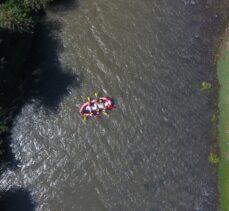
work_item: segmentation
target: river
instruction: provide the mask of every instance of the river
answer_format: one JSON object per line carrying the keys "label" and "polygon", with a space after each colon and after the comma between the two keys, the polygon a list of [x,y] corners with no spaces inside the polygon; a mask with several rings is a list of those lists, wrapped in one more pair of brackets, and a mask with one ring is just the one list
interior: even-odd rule
{"label": "river", "polygon": [[[217,187],[216,168],[207,162],[213,141],[211,120],[215,107],[215,88],[208,92],[200,91],[201,81],[210,81],[215,86],[215,67],[212,63],[214,42],[220,29],[221,16],[212,9],[213,1],[185,0],[141,0],[117,0],[113,1],[99,0],[82,0],[56,4],[50,8],[37,28],[36,45],[32,57],[36,58],[35,64],[29,66],[34,73],[34,80],[26,101],[14,121],[10,138],[12,151],[18,164],[16,169],[7,169],[0,178],[1,189],[6,190],[17,188],[28,190],[35,205],[35,210],[58,211],[76,210],[82,211],[121,210],[172,211],[217,211]],[[114,99],[116,107],[109,115],[84,122],[79,114],[79,105],[96,92]]]}

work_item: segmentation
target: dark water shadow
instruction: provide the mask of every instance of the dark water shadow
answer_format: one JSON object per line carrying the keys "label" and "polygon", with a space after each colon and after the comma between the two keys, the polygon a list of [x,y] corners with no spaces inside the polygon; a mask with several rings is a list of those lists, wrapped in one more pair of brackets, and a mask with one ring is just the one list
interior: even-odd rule
{"label": "dark water shadow", "polygon": [[73,74],[69,68],[63,66],[60,62],[58,57],[63,49],[62,43],[57,36],[57,34],[60,30],[61,26],[59,22],[50,21],[48,22],[46,21],[37,25],[33,43],[34,43],[32,50],[25,68],[24,76],[26,79],[25,87],[26,93],[24,97],[25,103],[33,99],[38,99],[39,103],[39,106],[43,106],[48,111],[56,112],[58,110],[58,106],[62,99],[69,94],[69,89],[72,87],[80,87],[81,83],[81,80],[78,74]]}
{"label": "dark water shadow", "polygon": [[[48,21],[46,18],[45,13],[39,15],[39,21],[36,26],[32,40],[32,44],[28,56],[24,65],[18,72],[17,76],[16,76],[14,85],[3,89],[7,90],[5,97],[10,96],[10,98],[4,106],[8,113],[6,123],[9,129],[8,132],[3,134],[0,138],[4,140],[3,147],[4,153],[0,160],[0,174],[7,168],[15,169],[19,164],[11,150],[10,143],[10,133],[15,117],[20,113],[23,106],[28,103],[32,103],[35,99],[38,110],[42,106],[48,113],[52,112],[56,113],[63,98],[69,95],[69,90],[74,87],[80,88],[82,81],[78,74],[72,71],[69,67],[62,65],[59,59],[59,56],[63,49],[63,45],[57,34],[61,31],[61,24],[57,21]],[[57,1],[56,5],[52,4],[50,9],[58,7],[63,7],[63,10],[68,10],[74,2],[74,9],[79,4],[76,2],[71,0],[67,1]]]}
{"label": "dark water shadow", "polygon": [[[9,129],[6,133],[2,134],[1,139],[4,139],[3,145],[4,153],[0,161],[0,174],[4,172],[7,168],[13,169],[17,169],[20,161],[16,160],[15,156],[12,151],[10,145],[10,132],[15,118],[25,104],[30,102],[34,99],[39,102],[37,110],[41,105],[49,112],[57,112],[59,105],[63,98],[69,94],[69,89],[73,87],[80,87],[81,83],[81,79],[77,73],[73,74],[69,67],[66,67],[61,64],[58,57],[63,49],[63,45],[57,35],[61,28],[61,24],[58,22],[51,21],[46,21],[45,13],[43,14],[35,30],[32,41],[32,45],[30,48],[30,52],[23,68],[19,70],[13,86],[8,87],[7,93],[5,97],[10,96],[10,98],[4,106],[8,113],[6,122]],[[31,211],[35,210],[35,205],[31,198],[30,194],[27,190],[15,188],[8,191],[4,191],[0,192],[0,210],[5,211]],[[57,5],[53,6],[54,10],[57,8],[64,10],[70,9],[72,4],[76,1],[68,0],[70,1],[57,1]],[[79,4],[74,4],[74,7]]]}
{"label": "dark water shadow", "polygon": [[78,8],[79,6],[79,1],[77,0],[78,1],[74,0],[56,0],[51,3],[51,8],[50,6],[49,10],[54,11],[63,12]]}
{"label": "dark water shadow", "polygon": [[7,133],[3,135],[4,140],[2,145],[1,147],[3,150],[3,155],[1,156],[0,165],[0,175],[8,168],[10,168],[12,170],[17,170],[20,163],[18,160],[16,160],[14,153],[12,151],[10,144],[10,132],[7,132]]}
{"label": "dark water shadow", "polygon": [[1,211],[34,211],[35,209],[35,203],[32,201],[31,196],[29,192],[23,189],[12,189],[12,190],[5,192],[0,192],[0,207]]}

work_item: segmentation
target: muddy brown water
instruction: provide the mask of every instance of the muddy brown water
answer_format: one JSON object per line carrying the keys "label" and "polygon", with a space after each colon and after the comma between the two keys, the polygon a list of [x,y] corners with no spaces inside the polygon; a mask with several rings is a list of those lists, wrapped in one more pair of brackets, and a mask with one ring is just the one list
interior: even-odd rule
{"label": "muddy brown water", "polygon": [[[85,0],[66,4],[59,4],[51,8],[39,25],[35,54],[43,58],[34,66],[35,84],[32,88],[31,96],[15,119],[10,137],[12,150],[18,163],[18,169],[7,169],[0,178],[1,189],[22,188],[30,192],[36,210],[73,210],[86,211],[115,210],[178,211],[216,211],[217,207],[216,169],[208,163],[207,159],[213,139],[211,136],[214,92],[201,92],[199,86],[202,81],[214,82],[215,73],[212,63],[213,42],[220,28],[221,17],[207,6],[209,1],[187,0],[141,0],[110,1],[100,0]],[[107,116],[84,123],[79,114],[79,106],[90,95],[97,91],[102,95],[113,97],[117,108]]]}

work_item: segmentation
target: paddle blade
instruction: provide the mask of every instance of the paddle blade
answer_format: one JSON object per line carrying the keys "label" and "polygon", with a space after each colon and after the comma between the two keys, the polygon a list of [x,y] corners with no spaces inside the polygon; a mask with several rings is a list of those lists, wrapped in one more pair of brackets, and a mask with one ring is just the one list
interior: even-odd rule
{"label": "paddle blade", "polygon": [[86,122],[87,118],[85,115],[83,118],[84,122]]}
{"label": "paddle blade", "polygon": [[95,92],[94,94],[96,99],[97,97],[98,99],[98,92]]}
{"label": "paddle blade", "polygon": [[90,97],[87,97],[87,99],[90,103]]}
{"label": "paddle blade", "polygon": [[108,115],[108,113],[106,112],[102,112],[103,115]]}

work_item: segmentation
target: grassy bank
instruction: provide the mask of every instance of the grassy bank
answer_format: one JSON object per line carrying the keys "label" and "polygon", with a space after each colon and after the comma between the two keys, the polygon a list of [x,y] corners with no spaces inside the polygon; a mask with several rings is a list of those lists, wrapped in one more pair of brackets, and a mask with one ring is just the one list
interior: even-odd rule
{"label": "grassy bank", "polygon": [[220,145],[220,149],[221,159],[219,167],[219,177],[220,207],[220,211],[229,211],[229,28],[223,40],[220,51],[220,55],[217,64],[217,70],[218,78],[220,86],[219,95],[219,119],[218,128]]}

